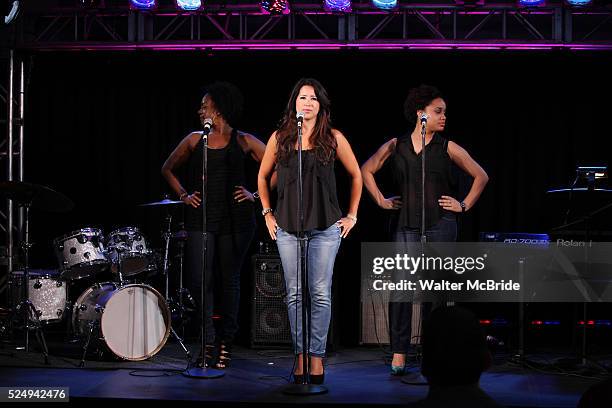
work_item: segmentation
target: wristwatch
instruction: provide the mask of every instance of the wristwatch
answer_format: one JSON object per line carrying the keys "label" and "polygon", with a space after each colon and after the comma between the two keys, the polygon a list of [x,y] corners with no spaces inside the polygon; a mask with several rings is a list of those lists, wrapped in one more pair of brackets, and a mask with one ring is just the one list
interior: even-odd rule
{"label": "wristwatch", "polygon": [[265,217],[266,214],[273,212],[273,209],[271,208],[264,208],[261,213],[263,214],[261,215]]}
{"label": "wristwatch", "polygon": [[464,201],[461,201],[460,204],[462,211],[462,213],[465,213],[466,209],[466,205]]}

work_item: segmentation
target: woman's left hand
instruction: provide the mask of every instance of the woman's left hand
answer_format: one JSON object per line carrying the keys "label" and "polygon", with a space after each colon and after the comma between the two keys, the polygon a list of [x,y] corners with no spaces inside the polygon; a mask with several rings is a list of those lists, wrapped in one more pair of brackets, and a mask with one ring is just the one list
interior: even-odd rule
{"label": "woman's left hand", "polygon": [[236,190],[235,189],[233,198],[239,202],[241,202],[247,200],[254,202],[254,197],[252,193],[242,186],[238,185],[239,186],[234,186]]}
{"label": "woman's left hand", "polygon": [[344,217],[335,223],[341,228],[341,238],[346,238],[349,233],[354,226],[356,225],[356,221],[347,217]]}
{"label": "woman's left hand", "polygon": [[460,204],[459,201],[452,197],[443,195],[438,201],[440,206],[446,210],[459,213],[463,211]]}

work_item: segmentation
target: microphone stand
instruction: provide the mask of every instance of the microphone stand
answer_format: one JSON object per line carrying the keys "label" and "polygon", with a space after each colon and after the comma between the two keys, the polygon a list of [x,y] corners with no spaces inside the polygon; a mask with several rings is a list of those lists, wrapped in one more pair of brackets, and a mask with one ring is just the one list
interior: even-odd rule
{"label": "microphone stand", "polygon": [[421,119],[421,140],[422,144],[421,155],[422,155],[421,160],[421,210],[421,244],[424,245],[427,240],[426,236],[425,217],[426,212],[425,207],[425,182],[426,154],[425,150],[426,144],[426,120]]}
{"label": "microphone stand", "polygon": [[210,131],[210,125],[205,124],[202,136],[203,145],[202,200],[202,261],[202,276],[200,306],[201,317],[200,322],[201,347],[200,354],[202,357],[202,367],[189,367],[182,373],[185,377],[204,379],[213,379],[222,377],[226,374],[220,370],[206,367],[206,319],[207,319],[205,307],[205,292],[207,268],[207,252],[208,246],[207,217],[206,208],[207,210],[208,153],[208,134]]}
{"label": "microphone stand", "polygon": [[301,281],[302,289],[301,293],[302,319],[302,366],[303,380],[301,384],[289,384],[281,391],[285,394],[302,396],[323,394],[328,392],[327,388],[321,385],[310,384],[309,371],[309,365],[310,359],[308,342],[310,325],[306,323],[306,319],[310,316],[310,305],[308,287],[308,275],[307,260],[305,259],[307,238],[305,237],[304,228],[303,191],[302,152],[302,123],[298,117],[297,127],[298,133],[298,146],[297,150],[298,168],[297,190],[298,198],[297,206],[298,222],[298,227],[297,236],[298,240],[297,253],[297,273],[301,275]]}
{"label": "microphone stand", "polygon": [[[426,118],[421,117],[421,196],[421,253],[424,253],[426,241],[427,243],[425,217],[426,213],[425,204],[425,180],[426,158],[425,148],[426,146]],[[402,378],[401,382],[410,385],[424,385],[428,382],[422,375],[420,371],[418,371],[408,376]],[[419,320],[422,325],[422,306],[417,309],[421,315]]]}

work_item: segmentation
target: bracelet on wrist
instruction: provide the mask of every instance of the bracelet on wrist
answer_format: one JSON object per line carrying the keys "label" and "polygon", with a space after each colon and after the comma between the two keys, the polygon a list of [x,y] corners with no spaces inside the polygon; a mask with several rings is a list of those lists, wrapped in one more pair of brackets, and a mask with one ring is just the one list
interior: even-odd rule
{"label": "bracelet on wrist", "polygon": [[188,196],[188,193],[186,192],[184,192],[180,194],[179,198],[181,201],[186,197]]}
{"label": "bracelet on wrist", "polygon": [[357,217],[351,214],[347,214],[346,217],[347,218],[351,220],[356,223],[357,221]]}
{"label": "bracelet on wrist", "polygon": [[261,215],[265,217],[268,213],[273,213],[273,209],[271,208],[264,208],[261,213],[263,214]]}

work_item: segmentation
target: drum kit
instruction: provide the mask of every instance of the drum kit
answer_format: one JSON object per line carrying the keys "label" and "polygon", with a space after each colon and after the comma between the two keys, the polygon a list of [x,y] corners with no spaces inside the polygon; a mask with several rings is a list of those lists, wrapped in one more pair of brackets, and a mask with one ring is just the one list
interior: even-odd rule
{"label": "drum kit", "polygon": [[[184,322],[186,305],[183,299],[192,299],[183,285],[182,264],[184,233],[172,233],[172,213],[168,209],[163,237],[165,246],[161,270],[165,277],[165,297],[142,278],[158,272],[157,257],[144,234],[135,225],[117,229],[105,236],[101,229],[89,227],[70,232],[53,240],[53,248],[59,264],[59,270],[29,270],[28,249],[32,246],[29,242],[29,208],[53,212],[69,212],[73,206],[72,202],[62,194],[43,186],[21,182],[0,182],[0,194],[26,208],[24,240],[21,244],[23,252],[23,270],[9,272],[9,292],[12,299],[11,322],[23,319],[26,352],[29,346],[29,331],[34,329],[47,363],[48,352],[42,329],[45,325],[67,321],[72,337],[84,342],[81,366],[84,365],[90,342],[95,339],[96,352],[101,355],[111,352],[113,356],[123,360],[138,361],[151,358],[163,348],[172,333],[190,361],[190,354],[173,328],[173,317],[177,317],[178,323]],[[169,255],[170,243],[173,239],[178,241],[180,263],[178,301],[169,297]],[[89,280],[108,270],[113,278],[90,285],[74,302],[70,301],[70,289],[75,283]],[[158,202],[147,203],[140,206],[170,208],[183,202],[165,199]]]}

